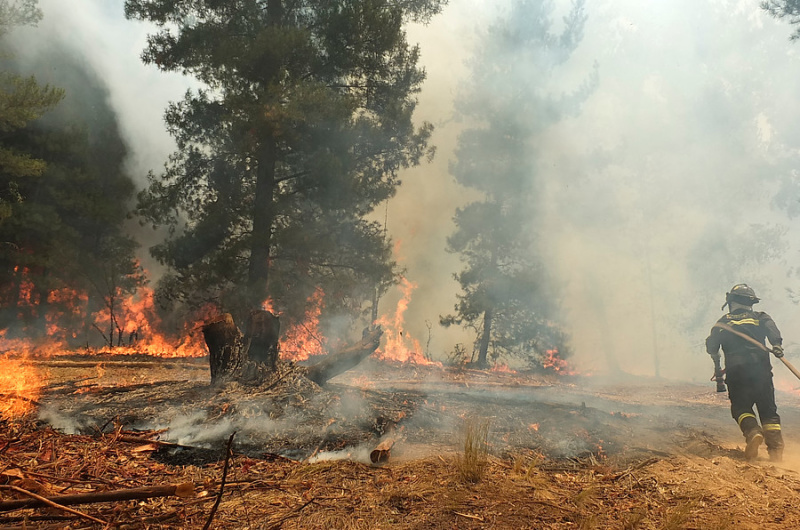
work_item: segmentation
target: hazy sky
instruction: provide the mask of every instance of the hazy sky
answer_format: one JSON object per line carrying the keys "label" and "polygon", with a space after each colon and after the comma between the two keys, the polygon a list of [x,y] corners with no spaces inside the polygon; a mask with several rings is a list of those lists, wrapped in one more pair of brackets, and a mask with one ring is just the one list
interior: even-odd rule
{"label": "hazy sky", "polygon": [[[758,308],[770,312],[783,330],[790,355],[800,352],[792,327],[800,312],[785,290],[800,283],[789,271],[799,258],[795,222],[774,205],[779,189],[796,190],[800,134],[796,96],[800,91],[800,47],[787,41],[792,28],[761,13],[757,0],[652,0],[590,0],[584,42],[548,88],[555,93],[572,90],[597,63],[601,82],[580,113],[550,129],[531,144],[539,162],[530,174],[541,181],[544,192],[532,209],[540,213],[532,229],[540,235],[542,257],[565,289],[565,318],[581,367],[601,372],[612,355],[623,370],[652,375],[655,348],[663,376],[704,379],[711,366],[702,344],[732,283],[748,282],[764,300]],[[428,79],[419,98],[418,119],[435,123],[436,160],[405,173],[399,194],[388,206],[388,230],[399,244],[398,258],[417,288],[406,316],[410,332],[425,345],[431,322],[431,353],[440,357],[468,336],[438,327],[439,315],[452,311],[457,286],[451,275],[460,268],[457,258],[444,252],[455,208],[471,199],[447,172],[456,138],[463,125],[453,117],[453,100],[469,72],[466,63],[486,28],[507,2],[454,0],[427,26],[409,28],[410,41],[420,43]],[[83,55],[107,82],[132,152],[130,166],[141,183],[150,168],[158,172],[174,147],[162,124],[166,103],[181,98],[191,81],[142,65],[139,59],[149,28],[145,24],[123,20],[122,0],[39,0],[46,16],[38,29],[20,33],[30,54],[51,39]],[[554,0],[556,21],[570,8],[570,1]],[[380,310],[389,310],[395,295],[385,297]],[[789,206],[796,203],[794,194],[783,192]]]}

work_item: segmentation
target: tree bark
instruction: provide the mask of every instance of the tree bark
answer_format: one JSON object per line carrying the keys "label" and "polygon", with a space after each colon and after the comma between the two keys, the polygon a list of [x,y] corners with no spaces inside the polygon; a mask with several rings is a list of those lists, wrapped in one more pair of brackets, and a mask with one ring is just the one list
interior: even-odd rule
{"label": "tree bark", "polygon": [[269,311],[261,310],[255,310],[250,313],[244,342],[246,350],[246,356],[251,360],[264,365],[271,370],[276,370],[279,352],[278,343],[280,335],[280,323],[279,318]]}
{"label": "tree bark", "polygon": [[205,341],[209,351],[209,359],[212,384],[227,378],[234,378],[241,373],[242,365],[242,346],[241,333],[235,324],[231,314],[226,313],[203,325],[202,329]]}
{"label": "tree bark", "polygon": [[490,342],[491,332],[493,321],[493,308],[487,308],[484,313],[483,331],[480,342],[479,351],[479,355],[477,365],[482,368],[487,367],[488,363],[487,364],[488,347]]}
{"label": "tree bark", "polygon": [[276,151],[275,147],[270,145],[262,148],[258,155],[257,178],[253,208],[253,225],[250,246],[250,256],[248,272],[248,281],[247,308],[251,310],[260,309],[267,297],[267,287],[269,276],[269,266],[272,224],[274,215],[273,197],[275,188],[275,179]]}

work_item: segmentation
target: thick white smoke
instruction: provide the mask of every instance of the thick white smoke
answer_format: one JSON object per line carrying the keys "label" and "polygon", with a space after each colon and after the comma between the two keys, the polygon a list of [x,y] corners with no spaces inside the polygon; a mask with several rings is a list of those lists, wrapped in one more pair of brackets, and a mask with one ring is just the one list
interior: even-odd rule
{"label": "thick white smoke", "polygon": [[[725,293],[734,283],[749,282],[764,300],[757,308],[773,314],[794,352],[791,324],[799,312],[786,290],[798,282],[790,273],[799,243],[790,230],[793,221],[775,203],[776,195],[795,208],[798,197],[793,170],[799,157],[796,94],[800,86],[799,49],[788,41],[790,28],[759,10],[758,3],[733,1],[646,3],[631,0],[588,2],[585,38],[575,57],[566,64],[552,90],[568,92],[598,63],[600,83],[579,114],[550,129],[532,145],[540,160],[530,174],[545,185],[541,201],[530,208],[542,212],[530,229],[540,234],[542,257],[564,287],[565,321],[573,339],[579,370],[604,371],[615,365],[628,373],[654,375],[656,354],[661,376],[702,380],[711,367],[702,344],[710,325],[718,318]],[[407,178],[395,205],[392,233],[409,241],[409,263],[426,262],[421,270],[409,265],[409,275],[424,293],[409,308],[409,328],[416,333],[414,317],[449,311],[454,300],[447,281],[455,260],[413,241],[443,242],[453,227],[444,219],[453,204],[462,199],[445,173],[452,143],[461,125],[450,120],[453,96],[457,93],[474,40],[460,38],[482,32],[503,6],[472,12],[468,3],[455,2],[431,26],[412,33],[420,40],[430,79],[421,97],[421,115],[440,126],[433,141],[441,147],[436,165],[418,169]],[[570,2],[555,2],[555,28]]]}

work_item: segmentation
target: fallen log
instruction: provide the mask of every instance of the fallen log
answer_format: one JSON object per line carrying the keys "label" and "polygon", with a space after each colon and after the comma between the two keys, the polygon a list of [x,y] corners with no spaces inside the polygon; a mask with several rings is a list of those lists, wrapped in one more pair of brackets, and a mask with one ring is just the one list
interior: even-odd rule
{"label": "fallen log", "polygon": [[384,331],[379,327],[369,330],[365,330],[361,341],[357,344],[351,347],[341,351],[327,355],[322,360],[307,368],[306,377],[311,380],[320,385],[324,385],[328,380],[354,367],[375,351],[379,347],[381,337]]}
{"label": "fallen log", "polygon": [[0,512],[6,512],[20,509],[40,507],[49,505],[45,500],[62,506],[145,499],[159,497],[176,496],[184,498],[194,496],[194,486],[191,482],[175,485],[154,486],[107,491],[46,497],[42,500],[34,499],[21,499],[4,501],[0,502]]}

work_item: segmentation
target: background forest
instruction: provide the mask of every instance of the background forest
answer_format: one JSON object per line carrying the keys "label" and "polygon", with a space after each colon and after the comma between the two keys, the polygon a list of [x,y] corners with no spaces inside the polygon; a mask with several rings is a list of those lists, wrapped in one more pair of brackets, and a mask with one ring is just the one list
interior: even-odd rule
{"label": "background forest", "polygon": [[[0,318],[7,337],[63,338],[71,347],[129,344],[157,320],[162,332],[178,335],[208,314],[271,307],[289,330],[318,308],[321,334],[330,345],[350,339],[377,318],[394,311],[400,296],[409,296],[405,337],[429,359],[493,365],[497,362],[542,369],[571,356],[588,369],[689,377],[706,361],[700,345],[731,284],[744,281],[754,286],[778,324],[794,319],[798,239],[792,229],[799,205],[797,103],[796,2],[717,2],[699,6],[682,1],[647,10],[636,2],[517,0],[497,2],[423,0],[166,2],[156,0],[86,3],[76,10],[54,0],[0,1],[3,55],[0,155]],[[147,306],[148,323],[134,315],[133,304]]]}

